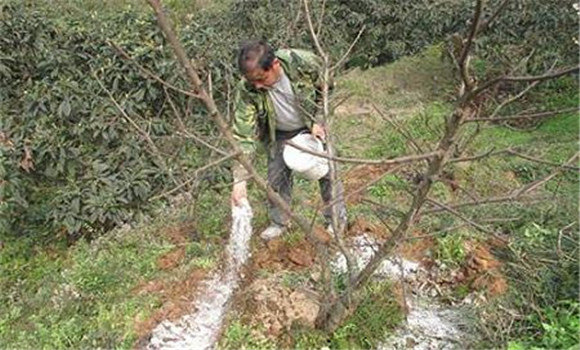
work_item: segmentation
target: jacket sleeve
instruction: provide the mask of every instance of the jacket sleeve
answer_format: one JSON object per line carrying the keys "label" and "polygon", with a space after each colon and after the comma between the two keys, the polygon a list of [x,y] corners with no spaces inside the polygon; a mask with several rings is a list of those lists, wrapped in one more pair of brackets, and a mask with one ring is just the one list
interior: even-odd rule
{"label": "jacket sleeve", "polygon": [[[247,94],[244,88],[243,82],[240,82],[236,91],[234,99],[234,111],[232,128],[234,139],[237,141],[245,155],[252,159],[254,155],[256,148],[257,111],[256,107]],[[234,182],[240,181],[248,177],[247,171],[236,161],[233,168],[233,174]]]}

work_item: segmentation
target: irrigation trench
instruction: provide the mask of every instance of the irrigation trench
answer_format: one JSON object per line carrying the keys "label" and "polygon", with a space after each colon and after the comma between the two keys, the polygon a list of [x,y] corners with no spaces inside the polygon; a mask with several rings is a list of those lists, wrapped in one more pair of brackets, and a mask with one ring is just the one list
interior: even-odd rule
{"label": "irrigation trench", "polygon": [[[246,201],[240,205],[232,208],[232,225],[226,253],[225,269],[218,271],[200,287],[193,313],[182,317],[174,322],[166,320],[161,323],[153,330],[150,342],[147,346],[147,350],[174,349],[207,350],[215,348],[230,298],[238,285],[241,267],[246,263],[249,253],[249,243],[252,233],[251,219],[252,213],[249,203]],[[433,296],[416,287],[423,278],[425,271],[418,263],[395,257],[385,260],[376,272],[374,277],[379,279],[404,280],[411,289],[406,301],[408,312],[405,324],[378,346],[379,350],[396,349],[461,349],[470,343],[469,326],[466,321],[469,317],[459,308],[443,305]],[[357,263],[361,268],[372,258],[377,242],[363,234],[353,237],[349,243],[352,251],[357,258]],[[338,254],[332,263],[333,271],[345,271],[346,263],[343,256]]]}
{"label": "irrigation trench", "polygon": [[249,253],[249,242],[252,232],[251,220],[253,216],[249,202],[245,201],[238,206],[232,206],[232,224],[229,241],[227,247],[225,269],[214,274],[199,290],[199,295],[195,303],[196,309],[194,313],[182,317],[175,322],[163,321],[153,330],[150,342],[146,348],[150,350],[169,349],[207,350],[214,348],[216,343],[229,300],[238,285],[240,273],[240,268],[246,263]]}

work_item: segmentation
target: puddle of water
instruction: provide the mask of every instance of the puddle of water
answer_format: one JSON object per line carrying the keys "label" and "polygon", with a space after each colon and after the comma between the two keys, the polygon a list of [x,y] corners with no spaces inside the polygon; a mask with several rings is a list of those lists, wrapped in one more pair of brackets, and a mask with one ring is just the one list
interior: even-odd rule
{"label": "puddle of water", "polygon": [[249,202],[245,201],[238,206],[232,208],[232,224],[229,243],[226,249],[226,266],[221,274],[216,274],[200,288],[199,295],[195,304],[196,309],[194,313],[184,316],[175,322],[163,321],[153,330],[150,342],[146,349],[152,350],[167,349],[212,350],[217,340],[229,299],[238,284],[240,268],[245,264],[249,254],[249,242],[252,232],[251,220],[252,214]]}

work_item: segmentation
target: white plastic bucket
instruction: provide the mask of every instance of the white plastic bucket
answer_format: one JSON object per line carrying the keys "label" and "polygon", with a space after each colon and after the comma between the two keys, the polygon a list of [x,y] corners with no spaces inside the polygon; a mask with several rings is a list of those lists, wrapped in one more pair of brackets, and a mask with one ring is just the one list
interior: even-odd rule
{"label": "white plastic bucket", "polygon": [[[283,152],[283,160],[288,167],[299,174],[311,180],[317,180],[325,176],[329,170],[328,159],[314,155],[303,151],[289,144],[285,144]],[[305,149],[320,153],[324,153],[324,148],[322,142],[310,134],[306,133],[302,133],[292,138],[290,142]]]}

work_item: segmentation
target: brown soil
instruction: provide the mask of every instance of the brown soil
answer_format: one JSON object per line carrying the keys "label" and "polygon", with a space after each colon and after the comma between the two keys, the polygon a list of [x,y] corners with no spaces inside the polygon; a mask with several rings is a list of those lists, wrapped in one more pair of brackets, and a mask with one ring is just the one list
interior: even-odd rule
{"label": "brown soil", "polygon": [[492,297],[504,294],[508,289],[508,285],[506,280],[501,273],[502,264],[493,255],[490,251],[489,245],[485,243],[476,243],[466,242],[466,246],[470,252],[467,257],[463,272],[470,283],[470,289],[477,291],[485,291],[488,296]]}
{"label": "brown soil", "polygon": [[155,326],[164,320],[175,320],[182,316],[191,312],[192,303],[196,295],[195,293],[201,281],[203,281],[207,272],[198,268],[192,268],[182,281],[168,281],[162,279],[144,282],[136,287],[132,292],[138,294],[157,294],[161,296],[162,305],[152,316],[145,320],[139,320],[136,322],[135,329],[138,339],[135,345],[136,348],[141,348],[147,343],[148,338]]}
{"label": "brown soil", "polygon": [[[367,190],[366,188],[362,189],[365,186],[370,182],[379,178],[388,170],[394,166],[388,164],[384,165],[377,165],[365,164],[356,166],[349,170],[344,176],[344,193],[348,196],[346,200],[347,204],[356,204],[361,201]],[[360,191],[356,193],[352,192]]]}
{"label": "brown soil", "polygon": [[425,235],[425,233],[420,231],[414,231],[407,236],[410,238],[405,241],[399,246],[398,251],[401,256],[408,260],[412,261],[421,262],[424,266],[428,267],[433,264],[433,260],[431,256],[430,251],[435,245],[435,241],[433,237],[420,237]]}
{"label": "brown soil", "polygon": [[266,329],[267,336],[272,337],[277,337],[284,331],[290,330],[293,324],[298,323],[313,327],[319,310],[318,296],[315,292],[305,289],[293,289],[283,285],[281,273],[275,273],[267,277],[255,279],[252,283],[247,286],[238,301],[238,304],[242,305],[252,324],[258,325]]}
{"label": "brown soil", "polygon": [[[163,320],[175,320],[182,316],[191,312],[192,304],[196,296],[197,287],[205,278],[207,271],[197,268],[193,268],[183,274],[172,279],[165,277],[143,282],[133,289],[131,293],[140,294],[152,294],[160,296],[161,306],[151,316],[144,320],[138,319],[135,323],[135,329],[138,339],[135,344],[135,348],[145,348],[152,330]],[[159,257],[157,261],[157,268],[168,271],[179,267],[185,261],[186,249],[185,245],[193,239],[195,235],[194,223],[190,221],[177,224],[161,229],[159,234],[164,236],[177,247]]]}
{"label": "brown soil", "polygon": [[365,234],[370,236],[380,241],[385,240],[390,234],[384,226],[384,225],[374,223],[364,219],[360,217],[355,218],[349,226],[345,236],[356,236]]}
{"label": "brown soil", "polygon": [[158,258],[157,263],[158,268],[162,270],[172,269],[178,266],[184,260],[186,250],[185,247],[178,247],[165,254]]}
{"label": "brown soil", "polygon": [[315,263],[316,253],[314,247],[303,238],[296,243],[290,244],[279,238],[267,242],[265,247],[259,249],[255,252],[252,261],[253,269],[266,269],[271,271],[275,271],[285,269],[301,269],[310,267]]}
{"label": "brown soil", "polygon": [[190,241],[194,238],[195,234],[195,226],[192,221],[188,221],[171,226],[163,228],[160,232],[160,234],[168,238],[170,242],[177,245],[181,245]]}

